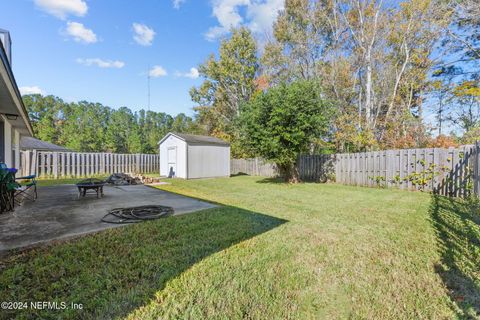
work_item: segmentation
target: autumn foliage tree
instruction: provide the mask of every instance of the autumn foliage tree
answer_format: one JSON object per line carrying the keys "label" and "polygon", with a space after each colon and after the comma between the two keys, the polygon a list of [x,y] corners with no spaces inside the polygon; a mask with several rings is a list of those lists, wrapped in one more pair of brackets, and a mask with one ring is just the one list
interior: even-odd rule
{"label": "autumn foliage tree", "polygon": [[[263,156],[275,161],[291,180],[295,180],[292,162],[299,152],[315,153],[333,145],[336,152],[355,152],[381,149],[450,146],[459,143],[471,143],[480,137],[480,8],[478,0],[285,0],[284,7],[276,17],[271,34],[258,43],[246,24],[233,30],[221,41],[218,54],[209,56],[198,68],[204,82],[190,90],[195,119],[182,114],[172,117],[160,112],[132,111],[126,108],[114,109],[90,102],[66,103],[55,97],[24,96],[38,138],[83,151],[108,150],[119,152],[155,151],[157,141],[169,130],[213,135],[231,142],[233,157]],[[302,117],[297,121],[291,117],[295,114],[309,114],[312,122],[321,121],[320,131],[314,131]],[[331,101],[336,117],[326,117],[324,101]],[[311,93],[304,90],[302,98],[296,94],[307,88],[317,91]],[[306,144],[298,142],[298,137],[306,139]],[[328,140],[323,139],[328,128]],[[245,140],[243,134],[254,138]],[[319,112],[319,118],[315,118],[315,110]],[[123,129],[116,134],[115,127]],[[320,108],[314,103],[321,100]]]}
{"label": "autumn foliage tree", "polygon": [[232,30],[230,38],[222,41],[218,59],[212,54],[206,62],[199,66],[199,73],[205,79],[199,87],[195,87],[190,90],[192,101],[196,104],[194,108],[196,112],[197,120],[205,128],[207,133],[231,142],[233,156],[241,156],[245,152],[239,142],[238,131],[235,124],[240,112],[240,105],[249,100],[257,89],[256,78],[258,74],[257,44],[250,31],[244,27]]}
{"label": "autumn foliage tree", "polygon": [[434,0],[409,0],[394,3],[380,0],[316,0],[285,0],[285,9],[279,16],[274,26],[274,39],[266,45],[262,60],[265,73],[273,83],[298,79],[314,79],[321,82],[327,96],[334,101],[341,116],[335,122],[338,140],[336,144],[340,151],[354,151],[398,147],[395,141],[417,141],[408,137],[411,132],[424,133],[422,118],[423,95],[429,90],[429,73],[435,62],[430,56],[441,36],[443,28],[448,22],[448,12]]}

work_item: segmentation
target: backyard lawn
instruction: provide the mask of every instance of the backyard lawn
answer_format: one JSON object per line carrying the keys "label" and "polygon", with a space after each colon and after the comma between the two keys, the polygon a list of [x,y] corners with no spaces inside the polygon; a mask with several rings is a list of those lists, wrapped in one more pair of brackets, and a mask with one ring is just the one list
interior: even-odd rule
{"label": "backyard lawn", "polygon": [[189,318],[194,319],[232,319],[243,318],[266,319],[329,319],[333,318],[418,319],[473,318],[480,316],[480,219],[467,203],[426,194],[384,189],[359,188],[330,184],[312,184],[285,185],[269,179],[241,176],[229,179],[173,180],[171,185],[161,185],[162,189],[222,204],[219,208],[110,230],[78,239],[24,252],[16,252],[0,261],[0,301],[53,301],[82,304],[83,310],[0,310],[0,317],[109,319],[114,318],[147,319]]}

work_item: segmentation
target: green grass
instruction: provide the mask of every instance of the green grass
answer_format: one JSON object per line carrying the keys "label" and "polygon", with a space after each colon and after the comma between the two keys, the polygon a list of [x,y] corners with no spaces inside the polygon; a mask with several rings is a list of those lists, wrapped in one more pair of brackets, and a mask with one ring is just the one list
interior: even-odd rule
{"label": "green grass", "polygon": [[480,211],[477,202],[473,206],[467,202],[444,197],[433,197],[431,208],[432,221],[438,237],[439,250],[442,256],[441,262],[436,265],[436,269],[442,278],[449,290],[451,299],[463,310],[465,315],[470,318],[480,318]]}
{"label": "green grass", "polygon": [[0,264],[0,301],[60,301],[82,303],[84,310],[36,311],[28,310],[2,313],[7,317],[32,318],[100,318],[161,319],[178,318],[201,319],[213,318],[296,319],[353,318],[366,319],[441,319],[478,317],[479,305],[480,228],[478,218],[466,203],[420,193],[319,184],[286,185],[259,178],[236,177],[231,179],[173,180],[171,185],[161,185],[162,189],[216,202],[226,206],[188,215],[174,217],[99,233],[91,236],[22,253],[14,253]]}

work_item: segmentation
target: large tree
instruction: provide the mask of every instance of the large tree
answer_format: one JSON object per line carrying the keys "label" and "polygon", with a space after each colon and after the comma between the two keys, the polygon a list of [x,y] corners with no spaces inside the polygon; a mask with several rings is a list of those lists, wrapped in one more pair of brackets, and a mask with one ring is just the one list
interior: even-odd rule
{"label": "large tree", "polygon": [[73,150],[93,152],[105,149],[105,140],[106,124],[110,115],[112,110],[98,103],[90,103],[86,101],[80,101],[82,102],[66,104],[61,111],[64,119],[60,128],[60,137],[57,143]]}
{"label": "large tree", "polygon": [[254,154],[265,158],[275,163],[286,181],[294,183],[300,181],[296,167],[296,160],[299,154],[309,152],[315,144],[328,135],[333,114],[331,104],[324,100],[321,89],[316,82],[306,80],[288,84],[282,83],[264,92],[258,94],[248,103],[242,107],[240,120],[243,136],[243,144]]}
{"label": "large tree", "polygon": [[435,43],[442,33],[442,27],[448,20],[448,14],[432,0],[408,0],[397,3],[379,0],[286,0],[285,9],[279,16],[274,26],[274,39],[266,45],[262,60],[264,73],[271,84],[283,81],[293,81],[299,79],[314,79],[321,82],[325,95],[335,100],[340,114],[336,122],[338,149],[352,151],[382,147],[405,147],[408,140],[414,145],[419,142],[409,137],[410,132],[424,132],[422,125],[422,97],[430,87],[428,75],[435,62],[430,58]]}
{"label": "large tree", "polygon": [[[441,60],[433,74],[436,80],[434,96],[444,98],[438,101],[438,107],[434,105],[437,110],[437,124],[440,129],[446,120],[450,120],[450,125],[455,129],[459,129],[466,134],[466,140],[472,141],[471,136],[478,136],[480,105],[480,36],[480,3],[476,0],[438,0],[451,13],[451,21],[445,28],[445,33],[441,43]],[[469,133],[470,129],[475,132]],[[443,116],[439,117],[440,112]]]}
{"label": "large tree", "polygon": [[32,95],[27,95],[22,97],[29,114],[35,136],[42,140],[58,143],[61,135],[61,128],[63,123],[64,117],[62,110],[64,110],[68,105],[61,99],[51,95],[47,96],[43,96],[39,94]]}
{"label": "large tree", "polygon": [[256,90],[255,80],[257,75],[258,67],[256,42],[248,28],[233,29],[230,38],[222,41],[220,47],[218,60],[213,54],[199,68],[199,73],[206,80],[198,87],[192,88],[190,92],[191,98],[196,103],[197,121],[206,128],[207,133],[232,141],[232,153],[236,155],[241,154],[241,146],[237,144],[238,133],[235,125],[235,121],[239,115],[240,105],[244,102],[248,101]]}

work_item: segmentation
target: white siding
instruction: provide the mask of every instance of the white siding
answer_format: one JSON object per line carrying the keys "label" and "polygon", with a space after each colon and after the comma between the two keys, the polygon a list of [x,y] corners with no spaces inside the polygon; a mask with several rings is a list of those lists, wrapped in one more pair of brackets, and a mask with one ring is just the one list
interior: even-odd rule
{"label": "white siding", "polygon": [[174,136],[170,135],[166,140],[161,143],[159,148],[160,154],[160,176],[168,176],[170,169],[168,163],[168,148],[176,148],[176,177],[181,178],[187,178],[186,165],[186,142]]}
{"label": "white siding", "polygon": [[12,126],[10,122],[4,117],[3,116],[4,126],[4,163],[8,166],[6,167],[11,167],[13,166],[13,162],[12,151],[13,150],[12,145]]}
{"label": "white siding", "polygon": [[219,177],[230,176],[230,147],[226,146],[200,145],[188,145],[188,178],[191,179],[198,178]]}

